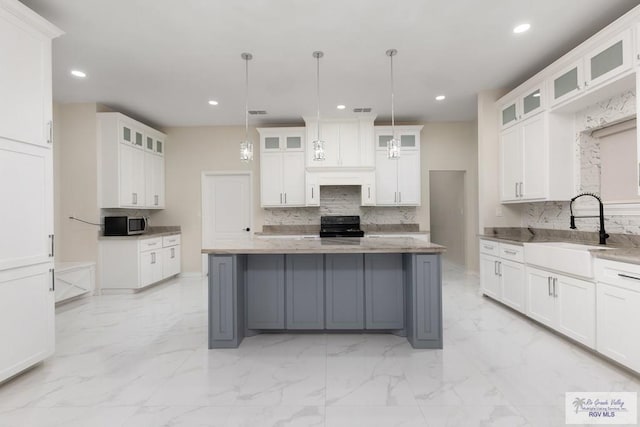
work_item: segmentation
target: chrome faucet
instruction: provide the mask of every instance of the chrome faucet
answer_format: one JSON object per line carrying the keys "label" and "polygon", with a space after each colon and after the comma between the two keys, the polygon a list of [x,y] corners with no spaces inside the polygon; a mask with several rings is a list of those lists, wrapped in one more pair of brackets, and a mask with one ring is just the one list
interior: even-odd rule
{"label": "chrome faucet", "polygon": [[[605,232],[604,217],[604,207],[601,198],[595,194],[591,193],[582,193],[571,199],[570,204],[570,229],[576,229],[575,218],[599,218],[600,227],[599,234],[599,244],[606,245],[606,239],[610,236]],[[593,197],[598,201],[599,205],[599,216],[574,216],[573,213],[572,206],[575,200],[584,196],[589,196]]]}

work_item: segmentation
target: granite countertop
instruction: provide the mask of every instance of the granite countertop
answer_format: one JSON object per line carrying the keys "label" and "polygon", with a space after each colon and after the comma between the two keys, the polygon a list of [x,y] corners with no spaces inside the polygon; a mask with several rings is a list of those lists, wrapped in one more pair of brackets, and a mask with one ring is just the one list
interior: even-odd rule
{"label": "granite countertop", "polygon": [[302,253],[310,254],[319,253],[440,253],[445,252],[446,248],[442,246],[428,242],[423,239],[408,237],[381,237],[373,239],[366,238],[295,238],[277,237],[271,238],[264,236],[248,240],[232,240],[218,241],[214,247],[201,249],[203,254],[279,254]]}
{"label": "granite countertop", "polygon": [[591,253],[593,257],[608,260],[627,263],[636,264],[640,264],[640,248],[633,247],[635,248],[616,248],[609,250],[602,250],[592,251]]}
{"label": "granite countertop", "polygon": [[[600,247],[597,242],[585,235],[579,237],[587,237],[580,239],[571,238],[562,234],[555,234],[550,232],[535,234],[525,233],[487,234],[478,234],[479,239],[508,243],[522,246],[526,243],[565,242],[588,245],[593,245],[594,249],[590,251],[592,257],[597,258],[640,265],[640,247],[633,247],[626,245],[625,239],[618,239],[616,243]],[[597,236],[597,232],[592,234]]]}
{"label": "granite countertop", "polygon": [[100,235],[97,240],[134,240],[154,238],[159,237],[178,234],[181,234],[181,226],[157,226],[155,227],[150,227],[145,233],[136,235],[124,236],[108,236]]}

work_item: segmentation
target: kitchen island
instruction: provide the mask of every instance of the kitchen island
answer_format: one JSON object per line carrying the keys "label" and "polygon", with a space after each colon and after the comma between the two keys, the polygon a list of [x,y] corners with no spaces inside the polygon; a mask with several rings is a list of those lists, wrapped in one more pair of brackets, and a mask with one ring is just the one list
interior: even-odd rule
{"label": "kitchen island", "polygon": [[209,348],[237,348],[244,338],[265,332],[316,331],[388,332],[406,337],[414,348],[442,348],[442,300],[441,255],[445,248],[422,239],[410,237],[344,238],[307,238],[303,237],[273,238],[262,237],[244,241],[218,241],[215,246],[201,250],[209,259],[209,286],[208,306]]}

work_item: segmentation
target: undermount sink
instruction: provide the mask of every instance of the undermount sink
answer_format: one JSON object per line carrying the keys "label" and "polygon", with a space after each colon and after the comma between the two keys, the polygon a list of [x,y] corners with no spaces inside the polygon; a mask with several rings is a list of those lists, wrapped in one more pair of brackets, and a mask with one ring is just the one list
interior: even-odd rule
{"label": "undermount sink", "polygon": [[593,277],[593,272],[592,259],[590,251],[612,249],[598,245],[590,245],[565,242],[541,242],[537,243],[524,243],[524,259],[525,263],[573,275],[590,278]]}

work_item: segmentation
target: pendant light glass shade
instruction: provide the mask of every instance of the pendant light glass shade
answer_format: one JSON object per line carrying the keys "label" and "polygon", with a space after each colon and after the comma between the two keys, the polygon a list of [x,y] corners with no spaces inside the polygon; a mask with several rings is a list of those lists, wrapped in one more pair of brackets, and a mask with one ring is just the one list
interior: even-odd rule
{"label": "pendant light glass shade", "polygon": [[390,159],[398,159],[400,156],[400,141],[397,137],[395,131],[394,103],[394,85],[393,62],[393,58],[397,53],[397,49],[390,49],[386,51],[386,55],[390,57],[390,69],[391,91],[391,109],[392,137],[387,143],[387,157]]}
{"label": "pendant light glass shade", "polygon": [[317,64],[317,83],[316,87],[317,91],[317,133],[316,138],[313,142],[313,161],[325,161],[325,150],[324,148],[325,144],[323,140],[321,140],[320,133],[320,68],[319,64],[320,62],[320,58],[323,57],[323,52],[319,51],[313,52],[313,57],[316,58]]}
{"label": "pendant light glass shade", "polygon": [[245,136],[244,140],[240,142],[240,157],[241,161],[246,162],[253,160],[253,142],[249,139],[248,130],[248,119],[249,115],[248,110],[249,84],[248,63],[252,58],[252,54],[248,53],[242,53],[241,57],[245,62]]}

